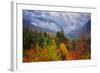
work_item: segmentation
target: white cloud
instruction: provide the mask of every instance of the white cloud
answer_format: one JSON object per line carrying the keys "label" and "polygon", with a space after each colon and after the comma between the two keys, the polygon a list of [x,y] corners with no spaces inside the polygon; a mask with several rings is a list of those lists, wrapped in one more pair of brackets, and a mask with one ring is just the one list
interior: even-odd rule
{"label": "white cloud", "polygon": [[36,26],[39,24],[35,23],[31,23]]}

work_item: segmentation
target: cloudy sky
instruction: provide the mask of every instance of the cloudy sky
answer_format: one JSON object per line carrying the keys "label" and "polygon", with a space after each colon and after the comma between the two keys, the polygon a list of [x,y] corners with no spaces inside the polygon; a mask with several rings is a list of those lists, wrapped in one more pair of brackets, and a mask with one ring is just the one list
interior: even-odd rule
{"label": "cloudy sky", "polygon": [[81,29],[85,26],[86,26],[88,21],[91,21],[91,13],[87,13],[79,12],[81,13],[77,12],[61,12],[47,11],[32,10],[23,10],[23,20],[28,20],[30,24],[40,27],[49,29],[55,31],[59,31],[63,29],[64,33],[67,34],[74,33],[74,32],[79,30],[80,32],[80,28]]}

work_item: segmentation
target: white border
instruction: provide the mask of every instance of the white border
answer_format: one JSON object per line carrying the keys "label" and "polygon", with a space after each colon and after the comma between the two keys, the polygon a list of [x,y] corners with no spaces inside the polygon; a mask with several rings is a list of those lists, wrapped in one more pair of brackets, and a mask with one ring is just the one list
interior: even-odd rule
{"label": "white border", "polygon": [[[13,35],[14,39],[14,45],[13,50],[14,48],[13,53],[14,55],[13,60],[14,58],[12,68],[14,70],[32,70],[37,69],[35,70],[39,69],[37,70],[42,69],[51,69],[60,68],[73,67],[88,66],[92,66],[96,65],[96,59],[97,61],[96,55],[97,57],[96,52],[97,54],[96,49],[96,35],[95,37],[96,33],[95,34],[96,30],[96,25],[97,27],[96,20],[96,10],[95,8],[91,8],[87,7],[89,8],[79,7],[75,7],[61,6],[47,5],[31,4],[15,3],[14,4],[14,13],[13,11],[14,15],[14,30],[13,28],[14,32],[13,31],[14,37]],[[85,60],[65,61],[49,62],[41,62],[25,63],[22,62],[22,9],[38,10],[43,10],[60,11],[79,12],[90,12],[91,14],[91,39],[92,39],[91,42],[92,40],[91,45],[91,60]]]}

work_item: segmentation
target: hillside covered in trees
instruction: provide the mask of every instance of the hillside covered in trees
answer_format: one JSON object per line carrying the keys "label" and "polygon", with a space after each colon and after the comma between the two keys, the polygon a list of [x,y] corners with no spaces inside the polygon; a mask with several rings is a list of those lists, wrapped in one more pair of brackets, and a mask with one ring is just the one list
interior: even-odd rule
{"label": "hillside covered in trees", "polygon": [[78,40],[71,40],[67,39],[64,35],[63,30],[56,33],[56,35],[52,35],[51,33],[47,32],[38,32],[37,30],[33,31],[30,30],[26,28],[24,28],[23,35],[24,36],[23,41],[23,62],[33,62],[48,61],[54,61],[69,60],[73,60],[90,59],[91,57],[90,37],[88,37],[88,38],[84,36],[82,37]]}

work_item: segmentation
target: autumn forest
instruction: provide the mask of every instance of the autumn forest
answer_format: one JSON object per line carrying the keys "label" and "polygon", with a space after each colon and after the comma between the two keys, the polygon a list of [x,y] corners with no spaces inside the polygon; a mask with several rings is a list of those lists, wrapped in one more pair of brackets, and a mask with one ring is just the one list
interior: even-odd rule
{"label": "autumn forest", "polygon": [[[39,62],[56,61],[62,61],[79,60],[86,60],[91,59],[91,42],[90,25],[91,23],[88,14],[83,13],[83,14],[84,15],[80,18],[78,16],[75,18],[78,18],[76,21],[79,21],[76,23],[71,23],[74,19],[75,14],[74,13],[72,14],[68,13],[70,14],[61,13],[57,12],[55,13],[59,15],[58,16],[52,13],[50,14],[50,12],[41,11],[28,10],[24,10],[23,13],[23,62]],[[60,19],[60,17],[64,23],[64,21],[67,22],[62,24],[58,21],[56,20],[60,20]],[[66,18],[69,18],[69,20],[65,20],[61,18],[66,16]],[[70,19],[70,16],[74,16],[73,17],[73,20]],[[43,18],[42,13],[45,13],[45,15]],[[54,17],[54,18],[52,21],[51,18]],[[79,14],[81,16],[82,12],[81,14],[77,13],[76,14]],[[49,13],[48,16],[47,15],[46,13]],[[85,18],[82,20],[82,17]],[[78,19],[81,19],[81,22],[80,20]],[[70,15],[69,16],[68,16],[66,15]],[[55,20],[55,25],[54,23]],[[69,24],[66,23],[68,23],[69,21]],[[56,24],[59,23],[58,25]],[[71,35],[73,36],[68,36]],[[48,17],[44,17],[46,16]],[[58,17],[59,19],[57,19]],[[85,26],[86,24],[86,28]],[[58,27],[59,25],[59,29]],[[40,15],[39,13],[40,12]]]}

